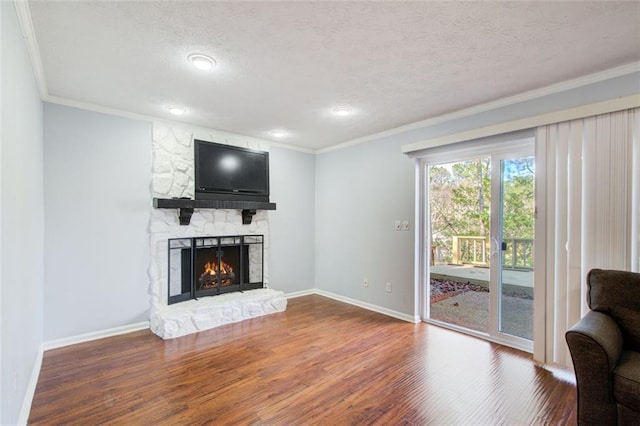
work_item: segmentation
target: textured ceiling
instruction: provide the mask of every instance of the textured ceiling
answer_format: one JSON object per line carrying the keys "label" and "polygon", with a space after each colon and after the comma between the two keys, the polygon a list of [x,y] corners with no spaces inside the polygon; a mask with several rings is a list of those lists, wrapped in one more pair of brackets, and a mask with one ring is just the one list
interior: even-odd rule
{"label": "textured ceiling", "polygon": [[[311,149],[319,149],[436,116],[640,60],[640,2],[321,2],[43,1],[28,2],[49,95],[156,117],[171,118],[166,107],[181,104],[190,112],[178,120],[192,124],[272,140],[269,129],[284,128],[291,134],[279,142]],[[214,56],[219,67],[208,73],[193,69],[185,58],[193,52]],[[351,105],[355,113],[349,117],[333,117],[330,110],[337,105]]]}

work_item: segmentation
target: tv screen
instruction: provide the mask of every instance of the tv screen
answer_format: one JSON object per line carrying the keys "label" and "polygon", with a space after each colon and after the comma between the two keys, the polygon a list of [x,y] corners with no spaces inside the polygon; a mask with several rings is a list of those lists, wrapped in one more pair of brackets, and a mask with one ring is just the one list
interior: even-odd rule
{"label": "tv screen", "polygon": [[195,176],[196,198],[205,199],[268,201],[269,193],[269,158],[267,152],[258,151],[199,140],[195,140]]}

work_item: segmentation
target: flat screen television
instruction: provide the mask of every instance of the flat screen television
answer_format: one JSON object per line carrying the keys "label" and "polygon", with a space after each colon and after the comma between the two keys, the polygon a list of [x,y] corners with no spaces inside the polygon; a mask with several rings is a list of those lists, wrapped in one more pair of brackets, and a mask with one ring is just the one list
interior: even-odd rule
{"label": "flat screen television", "polygon": [[194,140],[195,178],[195,199],[250,201],[269,202],[269,156],[268,152],[259,151],[200,140]]}

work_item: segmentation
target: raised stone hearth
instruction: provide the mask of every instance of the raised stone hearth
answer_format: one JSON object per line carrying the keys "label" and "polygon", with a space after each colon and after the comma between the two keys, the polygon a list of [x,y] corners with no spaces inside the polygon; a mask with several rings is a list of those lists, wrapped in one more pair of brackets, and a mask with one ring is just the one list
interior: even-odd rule
{"label": "raised stone hearth", "polygon": [[225,294],[213,297],[207,297],[196,300],[192,300],[168,306],[154,310],[150,319],[150,327],[153,332],[164,339],[169,339],[182,336],[226,324],[240,321],[286,310],[287,302],[283,292],[270,289],[257,289],[247,291],[242,293],[238,292]]}

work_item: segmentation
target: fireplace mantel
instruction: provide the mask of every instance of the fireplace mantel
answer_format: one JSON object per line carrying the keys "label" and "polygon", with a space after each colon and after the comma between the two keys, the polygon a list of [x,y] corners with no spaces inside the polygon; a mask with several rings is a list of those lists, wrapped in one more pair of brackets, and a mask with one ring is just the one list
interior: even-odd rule
{"label": "fireplace mantel", "polygon": [[180,225],[189,225],[194,209],[219,209],[242,210],[242,218],[243,224],[251,224],[252,218],[256,213],[257,210],[276,210],[276,204],[269,202],[243,201],[207,200],[197,200],[181,198],[153,198],[153,205],[155,208],[168,209],[179,209],[179,219]]}

